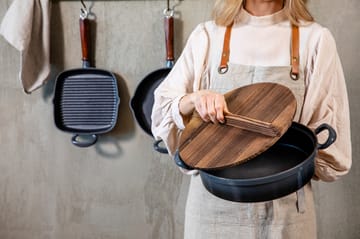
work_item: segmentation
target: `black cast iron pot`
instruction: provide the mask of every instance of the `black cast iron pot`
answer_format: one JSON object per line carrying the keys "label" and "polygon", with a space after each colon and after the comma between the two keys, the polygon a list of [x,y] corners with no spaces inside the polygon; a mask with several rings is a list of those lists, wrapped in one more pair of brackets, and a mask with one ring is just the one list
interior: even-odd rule
{"label": "black cast iron pot", "polygon": [[[291,126],[287,131],[274,145],[264,152],[252,159],[239,165],[227,168],[214,170],[199,170],[200,175],[204,186],[210,193],[223,199],[238,202],[259,202],[277,199],[297,191],[310,181],[314,174],[315,165],[314,161],[318,150],[328,148],[336,139],[336,131],[330,126],[324,123],[315,129],[315,133],[305,126],[301,124],[293,122]],[[325,143],[318,143],[317,139],[317,135],[324,130],[328,130],[328,137]],[[188,170],[194,169],[185,164],[181,159],[178,152],[174,158],[177,165]]]}

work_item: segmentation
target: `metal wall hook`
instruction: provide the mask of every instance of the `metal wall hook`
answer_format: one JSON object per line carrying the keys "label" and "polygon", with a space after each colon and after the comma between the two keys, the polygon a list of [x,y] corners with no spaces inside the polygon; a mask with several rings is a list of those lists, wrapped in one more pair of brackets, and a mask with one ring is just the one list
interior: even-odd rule
{"label": "metal wall hook", "polygon": [[87,7],[84,1],[85,0],[80,0],[80,1],[82,5],[80,16],[82,19],[89,18],[95,19],[96,17],[94,13],[93,14],[92,9],[94,5],[94,0],[90,1],[91,3],[89,7]]}
{"label": "metal wall hook", "polygon": [[86,5],[83,0],[81,0],[81,3],[83,7],[85,10],[86,12],[87,8]]}
{"label": "metal wall hook", "polygon": [[176,2],[171,8],[170,4],[170,0],[167,0],[167,6],[164,10],[163,12],[164,16],[169,17],[173,17],[175,13],[175,8],[181,4],[181,1],[184,1],[182,0],[178,0],[174,1]]}
{"label": "metal wall hook", "polygon": [[173,17],[174,15],[174,9],[164,9],[163,13],[165,17]]}
{"label": "metal wall hook", "polygon": [[86,19],[88,17],[89,13],[85,4],[83,0],[80,0],[83,7],[83,8],[80,9],[81,13],[80,14],[80,18],[82,19]]}
{"label": "metal wall hook", "polygon": [[170,11],[170,0],[167,0],[167,9],[166,7],[167,11]]}
{"label": "metal wall hook", "polygon": [[180,17],[180,15],[177,15],[181,13],[177,11],[176,12],[176,7],[180,6],[184,0],[175,0],[173,1],[173,5],[171,6],[170,7],[170,2],[171,1],[167,0],[167,8],[164,9],[163,13],[165,17],[174,17],[176,14],[179,19]]}
{"label": "metal wall hook", "polygon": [[88,17],[89,13],[88,11],[81,8],[80,18],[82,19],[86,19]]}

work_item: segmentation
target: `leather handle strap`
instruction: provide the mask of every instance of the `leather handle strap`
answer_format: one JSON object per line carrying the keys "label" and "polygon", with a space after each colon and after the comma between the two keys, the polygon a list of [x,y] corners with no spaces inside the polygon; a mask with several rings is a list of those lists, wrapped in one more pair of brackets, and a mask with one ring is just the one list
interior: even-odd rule
{"label": "leather handle strap", "polygon": [[[299,50],[299,27],[296,25],[292,25],[291,47],[291,69],[290,76],[293,80],[297,80],[299,76],[299,65],[300,61]],[[225,74],[228,70],[228,66],[230,51],[230,44],[231,32],[233,24],[228,25],[226,29],[224,36],[223,48],[222,52],[220,65],[217,71],[221,74]]]}

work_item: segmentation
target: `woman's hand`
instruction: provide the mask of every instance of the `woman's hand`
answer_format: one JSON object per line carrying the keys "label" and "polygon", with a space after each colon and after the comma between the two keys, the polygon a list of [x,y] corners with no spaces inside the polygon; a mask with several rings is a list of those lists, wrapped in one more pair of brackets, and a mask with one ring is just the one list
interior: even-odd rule
{"label": "woman's hand", "polygon": [[182,115],[186,116],[196,110],[201,118],[206,122],[210,121],[214,123],[219,123],[217,122],[223,123],[225,122],[224,113],[228,112],[227,104],[223,95],[209,90],[201,90],[196,92],[186,95],[181,99],[179,105],[180,111]]}

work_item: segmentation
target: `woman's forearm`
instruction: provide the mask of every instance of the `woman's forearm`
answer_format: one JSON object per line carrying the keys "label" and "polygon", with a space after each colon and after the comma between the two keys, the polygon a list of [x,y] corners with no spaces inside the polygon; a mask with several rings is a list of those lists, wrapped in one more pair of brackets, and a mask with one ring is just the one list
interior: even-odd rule
{"label": "woman's forearm", "polygon": [[190,94],[184,95],[179,102],[179,108],[181,115],[185,117],[189,115],[193,112],[195,108],[194,103],[192,97],[193,97],[192,93]]}

